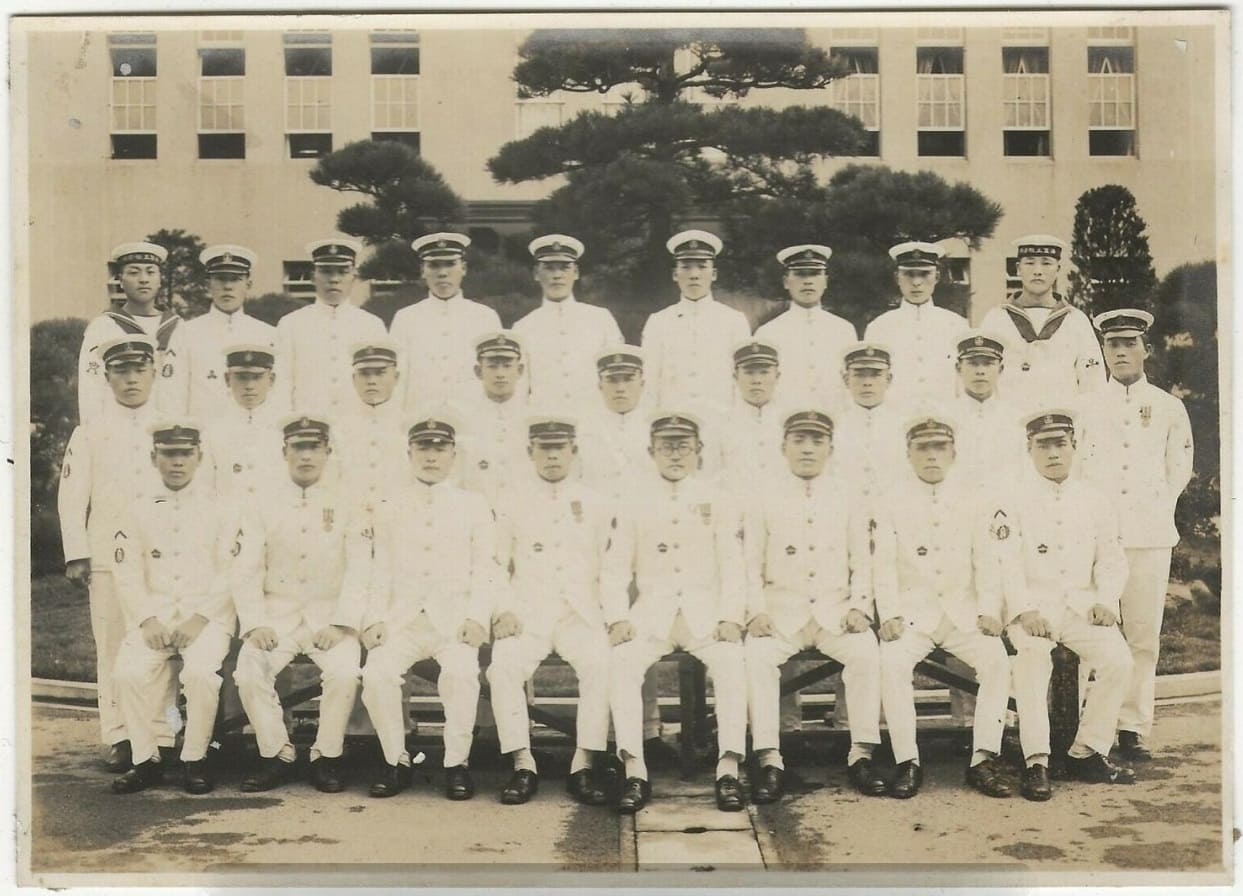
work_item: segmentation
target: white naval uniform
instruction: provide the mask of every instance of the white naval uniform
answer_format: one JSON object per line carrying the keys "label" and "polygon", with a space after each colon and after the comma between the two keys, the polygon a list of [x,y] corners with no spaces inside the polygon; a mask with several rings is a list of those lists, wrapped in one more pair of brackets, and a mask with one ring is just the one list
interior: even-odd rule
{"label": "white naval uniform", "polygon": [[[261,757],[274,758],[290,740],[275,687],[276,676],[297,656],[306,655],[322,672],[319,731],[312,749],[328,759],[342,755],[345,728],[357,693],[360,654],[359,629],[370,567],[371,535],[365,521],[350,517],[351,503],[342,491],[322,481],[304,489],[286,477],[264,493],[241,524],[243,532],[240,581],[235,597],[241,638],[260,626],[274,629],[279,640],[275,648],[266,652],[244,641],[238,656],[235,678],[241,700],[256,736]],[[331,624],[351,630],[332,648],[324,652],[313,645],[314,635]]]}
{"label": "white naval uniform", "polygon": [[[979,329],[997,336],[1005,343],[1005,366],[999,379],[998,390],[1023,413],[1046,407],[1074,407],[1079,395],[1093,391],[1104,384],[1104,369],[1100,347],[1091,323],[1083,312],[1063,302],[1053,309],[1038,327],[1030,312],[1007,301],[985,313]],[[1044,314],[1037,310],[1035,319],[1044,318]]]}
{"label": "white naval uniform", "polygon": [[792,302],[788,309],[758,328],[755,334],[755,340],[773,342],[779,353],[781,369],[781,391],[786,395],[797,396],[829,411],[835,410],[850,400],[841,378],[841,358],[847,347],[859,339],[853,324],[819,306],[809,309]]}
{"label": "white naval uniform", "polygon": [[1132,684],[1119,716],[1119,728],[1149,736],[1153,721],[1156,667],[1172,549],[1180,537],[1174,522],[1175,504],[1191,478],[1194,458],[1192,429],[1182,401],[1143,378],[1128,387],[1113,380],[1083,400],[1079,422],[1082,433],[1081,468],[1084,476],[1112,498],[1118,508],[1121,539],[1130,571],[1120,601],[1122,630],[1135,662]]}
{"label": "white naval uniform", "polygon": [[[642,684],[647,668],[675,648],[684,649],[705,664],[714,686],[720,753],[744,754],[746,721],[746,673],[742,644],[715,640],[715,629],[721,621],[745,624],[746,572],[742,549],[742,522],[735,503],[727,493],[693,474],[674,484],[652,472],[634,485],[629,501],[619,510],[617,528],[606,555],[600,591],[607,624],[629,619],[636,631],[636,637],[611,649],[611,704],[619,754],[643,757]],[[638,598],[631,607],[628,591],[632,576],[637,580]]]}
{"label": "white naval uniform", "polygon": [[[1079,655],[1085,667],[1095,670],[1095,680],[1088,691],[1075,742],[1107,757],[1112,746],[1119,712],[1130,684],[1134,661],[1118,626],[1093,626],[1087,617],[1092,606],[1099,603],[1116,613],[1127,576],[1127,560],[1119,541],[1117,514],[1106,496],[1089,483],[1073,476],[1058,484],[1030,470],[1010,490],[1005,508],[1010,546],[1006,554],[1006,612],[1010,641],[1018,651],[1013,661],[1014,690],[1020,721],[1020,740],[1025,757],[1050,754],[1047,696],[1054,644],[1061,643]],[[1051,629],[1049,638],[1029,636],[1015,619],[1028,610],[1038,610]]]}
{"label": "white naval uniform", "polygon": [[357,505],[370,512],[390,493],[411,478],[407,433],[402,406],[394,397],[375,406],[358,401],[332,426],[332,438],[338,478],[346,492]]}
{"label": "white naval uniform", "polygon": [[957,340],[968,325],[966,319],[950,310],[938,307],[930,300],[918,305],[904,300],[895,308],[880,315],[866,327],[864,341],[881,343],[888,347],[892,359],[893,379],[886,397],[886,402],[903,402],[909,404],[919,399],[947,402],[954,398],[957,375],[954,366]]}
{"label": "white naval uniform", "polygon": [[232,400],[207,424],[203,439],[209,444],[215,463],[215,487],[220,498],[233,504],[239,511],[253,505],[260,495],[274,483],[288,477],[288,468],[283,456],[283,434],[280,424],[284,412],[269,400],[253,409],[245,409]]}
{"label": "white naval uniform", "polygon": [[641,340],[645,361],[645,379],[650,390],[652,407],[696,413],[706,419],[728,407],[733,393],[733,352],[736,346],[750,337],[750,325],[745,315],[717,301],[710,294],[694,301],[683,297],[676,303],[649,316],[643,328]]}
{"label": "white naval uniform", "polygon": [[877,617],[881,623],[900,617],[905,625],[898,639],[880,642],[882,700],[897,763],[918,759],[913,681],[914,666],[939,646],[975,668],[979,686],[975,715],[973,744],[976,751],[1000,752],[1010,683],[1010,662],[1000,636],[987,636],[978,628],[978,617],[987,615],[1003,623],[1003,584],[1000,561],[991,530],[998,507],[981,502],[972,491],[973,484],[953,469],[942,483],[930,485],[908,471],[899,485],[882,501],[877,521],[875,568],[896,570],[896,588],[888,595],[878,590]]}
{"label": "white naval uniform", "polygon": [[347,298],[335,307],[320,300],[281,317],[276,329],[276,381],[269,399],[296,412],[313,411],[327,415],[330,423],[358,401],[352,380],[352,350],[356,343],[386,338],[386,329],[379,317],[351,303]]}
{"label": "white naval uniform", "polygon": [[[126,632],[121,606],[115,590],[113,534],[119,529],[129,504],[161,484],[151,461],[152,439],[147,428],[157,420],[157,412],[151,401],[133,410],[113,401],[99,410],[94,422],[77,426],[70,437],[62,463],[57,502],[65,561],[90,559],[89,605],[92,631],[95,643],[100,729],[103,743],[113,745],[128,738],[114,683],[115,660]],[[171,746],[172,733],[166,733],[161,742]]]}
{"label": "white naval uniform", "polygon": [[774,399],[757,408],[736,395],[728,415],[714,427],[721,441],[719,481],[740,501],[749,503],[754,496],[767,488],[770,480],[788,473],[788,463],[782,452],[785,408]]}
{"label": "white naval uniform", "polygon": [[[172,657],[180,653],[182,664],[179,678],[186,701],[186,723],[181,760],[186,762],[204,760],[211,739],[222,681],[220,670],[231,643],[236,624],[233,597],[235,569],[234,558],[241,550],[242,529],[210,490],[195,479],[177,492],[163,487],[135,503],[114,537],[116,589],[126,620],[126,633],[116,660],[115,681],[135,763],[159,758],[158,741],[164,731],[150,721],[159,717],[173,682]],[[171,631],[197,614],[207,622],[188,647],[152,649],[144,642],[141,623],[153,617]]]}
{"label": "white naval uniform", "polygon": [[514,488],[499,511],[498,561],[502,569],[512,563],[513,572],[507,587],[500,590],[492,618],[512,612],[522,624],[521,633],[494,641],[488,675],[502,754],[530,747],[529,721],[524,685],[547,656],[555,652],[572,666],[578,679],[579,697],[576,720],[577,748],[601,752],[606,748],[609,722],[609,644],[600,602],[599,583],[602,558],[616,518],[606,498],[576,480],[548,483],[529,471],[526,481]]}
{"label": "white naval uniform", "polygon": [[843,623],[852,608],[873,619],[875,593],[893,589],[892,566],[882,567],[873,578],[869,523],[851,499],[846,484],[822,475],[806,481],[788,471],[773,481],[745,516],[745,551],[748,569],[748,620],[767,613],[777,633],[772,636],[748,636],[745,645],[753,749],[760,751],[779,748],[780,665],[800,650],[812,647],[843,663],[852,743],[879,744],[880,662],[875,634],[869,629],[848,634]]}
{"label": "white naval uniform", "polygon": [[964,392],[949,407],[955,421],[954,445],[956,454],[954,468],[956,476],[989,488],[1005,488],[1031,467],[1031,461],[1027,454],[1025,428],[1018,409],[1010,401],[995,395],[981,402]]}
{"label": "white naval uniform", "polygon": [[[126,315],[130,321],[139,326],[145,335],[158,344],[158,335],[162,326],[173,326],[167,349],[156,353],[152,403],[165,415],[180,415],[186,412],[185,360],[187,349],[184,334],[184,321],[174,314],[157,313],[149,316]],[[105,367],[97,349],[104,341],[129,335],[109,312],[91,320],[85,329],[77,366],[78,384],[78,415],[81,423],[91,423],[115,401],[105,378]]]}
{"label": "white naval uniform", "polygon": [[433,657],[442,668],[436,686],[445,711],[444,765],[447,769],[468,761],[480,691],[478,650],[459,640],[459,631],[469,619],[488,631],[502,572],[496,561],[496,534],[493,515],[482,497],[446,482],[430,486],[417,480],[398,489],[374,513],[375,551],[370,591],[362,629],[384,622],[388,635],[383,643],[369,651],[363,671],[363,700],[389,766],[397,764],[404,750],[405,726],[401,690],[403,677],[413,663]]}
{"label": "white naval uniform", "polygon": [[650,473],[653,463],[647,452],[650,441],[650,427],[644,401],[640,401],[635,408],[624,414],[616,413],[603,406],[583,418],[578,426],[579,468],[582,481],[604,496],[615,506],[623,499],[637,478]]}
{"label": "white naval uniform", "polygon": [[[275,343],[276,328],[247,314],[242,309],[228,315],[213,305],[206,313],[178,325],[187,355],[183,360],[185,375],[182,379],[188,394],[185,403],[189,413],[206,426],[211,426],[233,401],[225,381],[227,348],[244,343],[273,347]],[[278,370],[278,378],[283,374]]]}
{"label": "white naval uniform", "polygon": [[834,418],[833,451],[826,474],[851,485],[854,494],[862,503],[865,514],[887,488],[895,471],[909,469],[903,423],[898,411],[887,401],[869,410],[851,400]]}
{"label": "white naval uniform", "polygon": [[457,405],[464,425],[457,441],[458,456],[449,480],[483,496],[491,507],[496,507],[507,488],[530,469],[531,462],[527,454],[529,405],[524,395],[518,390],[505,402],[491,401],[476,382],[476,393],[472,398]]}
{"label": "white naval uniform", "polygon": [[501,329],[501,322],[495,310],[477,301],[466,299],[460,291],[446,300],[432,295],[397,312],[390,327],[391,338],[399,345],[399,368],[401,372],[401,395],[396,395],[403,403],[405,410],[412,413],[462,398],[478,387],[473,369],[476,362],[475,341],[479,336]]}
{"label": "white naval uniform", "polygon": [[541,305],[514,323],[513,332],[522,342],[532,404],[563,413],[574,413],[598,400],[596,357],[601,349],[623,342],[622,334],[611,312],[605,308],[579,302],[571,295],[560,301],[541,300]]}

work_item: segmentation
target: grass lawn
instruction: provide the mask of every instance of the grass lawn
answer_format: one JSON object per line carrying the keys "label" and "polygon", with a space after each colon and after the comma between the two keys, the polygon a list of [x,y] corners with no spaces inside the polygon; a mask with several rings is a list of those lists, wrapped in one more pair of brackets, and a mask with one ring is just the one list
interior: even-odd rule
{"label": "grass lawn", "polygon": [[[90,629],[89,608],[86,590],[70,583],[61,575],[38,577],[32,582],[32,656],[31,673],[33,677],[78,681],[95,681],[94,644]],[[1221,656],[1221,622],[1219,616],[1202,612],[1188,602],[1165,613],[1158,673],[1178,673],[1219,669]],[[574,694],[574,674],[566,667],[542,668],[537,674],[536,685],[539,693],[554,696]],[[677,668],[672,663],[662,665],[658,671],[661,693],[671,695],[677,692]],[[434,693],[434,685],[416,680],[416,693]],[[807,689],[812,692],[829,691],[829,682],[822,682]]]}

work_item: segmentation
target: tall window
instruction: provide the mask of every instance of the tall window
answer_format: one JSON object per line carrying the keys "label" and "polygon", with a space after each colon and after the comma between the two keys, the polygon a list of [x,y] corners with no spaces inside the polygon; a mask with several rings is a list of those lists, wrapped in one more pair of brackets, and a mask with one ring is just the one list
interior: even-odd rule
{"label": "tall window", "polygon": [[371,68],[372,138],[376,140],[390,139],[400,141],[418,151],[420,147],[419,96],[420,55],[417,31],[392,30],[371,32]]}
{"label": "tall window", "polygon": [[332,152],[331,113],[332,40],[330,32],[296,32],[284,34],[285,72],[285,111],[287,140],[290,158],[319,158]]}
{"label": "tall window", "polygon": [[113,159],[155,159],[157,154],[156,113],[157,60],[156,37],[154,33],[111,34],[108,39],[112,68],[110,107],[111,154]]}
{"label": "tall window", "polygon": [[200,64],[198,150],[200,159],[245,159],[244,98],[245,50],[239,46],[228,46],[229,41],[214,36],[229,32],[205,32],[199,36],[203,46],[198,49]]}
{"label": "tall window", "polygon": [[1135,50],[1133,46],[1121,44],[1123,40],[1130,42],[1129,29],[1120,29],[1125,35],[1095,39],[1115,41],[1105,45],[1089,45],[1087,52],[1089,90],[1089,153],[1094,156],[1132,156],[1136,154]]}
{"label": "tall window", "polygon": [[829,84],[829,106],[858,118],[867,132],[866,142],[856,155],[876,157],[880,155],[880,95],[878,51],[876,47],[833,47],[832,55],[844,60],[852,73],[848,77],[835,80]]}
{"label": "tall window", "polygon": [[313,262],[308,260],[287,260],[282,263],[283,271],[283,287],[285,294],[292,298],[313,298],[315,294],[315,288],[313,278]]}
{"label": "tall window", "polygon": [[920,156],[965,156],[965,89],[962,47],[918,47],[916,52],[918,152]]}
{"label": "tall window", "polygon": [[1047,47],[1002,47],[1003,80],[1003,123],[1004,154],[1008,156],[1050,156],[1050,106],[1049,53]]}

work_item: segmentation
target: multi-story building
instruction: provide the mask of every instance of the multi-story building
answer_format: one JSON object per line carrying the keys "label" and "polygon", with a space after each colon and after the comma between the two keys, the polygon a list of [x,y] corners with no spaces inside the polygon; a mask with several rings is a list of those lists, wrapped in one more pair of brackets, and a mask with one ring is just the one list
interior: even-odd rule
{"label": "multi-story building", "polygon": [[[398,140],[418,150],[470,204],[470,232],[485,251],[507,232],[525,228],[528,205],[551,192],[558,180],[503,186],[492,181],[485,164],[499,147],[542,126],[567,121],[584,108],[614,108],[629,90],[519,100],[511,75],[525,32],[475,27],[367,30],[365,19],[344,19],[330,31],[275,31],[269,17],[247,30],[141,30],[144,20],[116,20],[111,30],[26,30],[20,54],[28,85],[30,306],[33,318],[93,314],[108,302],[106,255],[112,245],[164,228],[184,228],[209,242],[234,241],[257,250],[254,292],[310,292],[305,241],[335,232],[336,213],[363,197],[314,185],[307,174],[321,156],[361,138]],[[1041,12],[977,20],[968,12],[952,16],[966,26],[857,27],[849,15],[806,16],[808,38],[844,56],[855,73],[820,91],[755,90],[742,103],[762,105],[828,104],[858,116],[872,134],[866,157],[824,161],[825,176],[847,162],[872,161],[905,170],[930,170],[952,181],[968,181],[1006,210],[994,237],[974,254],[961,247],[948,264],[951,278],[972,285],[975,320],[1004,294],[1009,240],[1031,231],[1070,235],[1075,200],[1088,188],[1116,182],[1135,193],[1159,272],[1216,255],[1223,236],[1215,230],[1219,30],[1210,23],[1090,26]]]}

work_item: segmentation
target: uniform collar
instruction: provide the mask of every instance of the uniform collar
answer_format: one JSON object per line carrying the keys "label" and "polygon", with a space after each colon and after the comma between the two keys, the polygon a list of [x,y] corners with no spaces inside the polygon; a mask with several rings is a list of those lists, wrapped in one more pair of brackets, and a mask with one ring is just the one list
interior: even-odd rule
{"label": "uniform collar", "polygon": [[136,421],[141,421],[154,414],[155,408],[153,400],[150,396],[147,401],[136,407],[129,407],[114,399],[111,403],[111,410],[113,414],[122,419]]}
{"label": "uniform collar", "polygon": [[196,497],[201,489],[199,485],[201,472],[201,464],[200,469],[186,486],[178,490],[169,489],[161,480],[154,495],[155,498],[175,502]]}
{"label": "uniform collar", "polygon": [[776,413],[775,406],[775,400],[771,398],[765,404],[758,407],[749,403],[737,393],[737,388],[735,392],[736,406],[747,419],[758,422],[772,419]]}
{"label": "uniform collar", "polygon": [[449,297],[444,299],[440,298],[430,291],[427,298],[440,306],[448,306],[452,304],[460,304],[466,301],[463,292],[459,289],[456,293]]}
{"label": "uniform collar", "polygon": [[800,313],[809,318],[818,316],[828,313],[819,302],[812,306],[803,306],[791,300],[790,305],[790,310],[797,313]]}
{"label": "uniform collar", "polygon": [[233,313],[227,313],[221,310],[212,302],[207,312],[207,316],[212,319],[215,319],[227,324],[232,322],[245,314],[242,305]]}
{"label": "uniform collar", "polygon": [[550,308],[555,311],[577,304],[577,301],[572,291],[570,294],[560,301],[554,301],[544,297],[541,298],[541,308]]}
{"label": "uniform collar", "polygon": [[1107,381],[1107,387],[1115,391],[1130,396],[1131,390],[1140,389],[1148,385],[1148,381],[1145,374],[1141,374],[1140,378],[1129,386],[1124,385],[1120,382],[1110,377]]}
{"label": "uniform collar", "polygon": [[337,305],[331,305],[317,296],[316,300],[311,306],[317,308],[322,312],[334,316],[342,311],[347,307],[351,305],[349,296],[344,297]]}
{"label": "uniform collar", "polygon": [[681,295],[677,304],[680,310],[697,310],[714,303],[714,294],[710,291],[698,300],[693,300]]}
{"label": "uniform collar", "polygon": [[387,400],[375,405],[370,404],[360,399],[359,404],[361,414],[365,416],[392,416],[398,413],[399,403],[391,397]]}
{"label": "uniform collar", "polygon": [[897,309],[900,314],[913,317],[918,320],[924,313],[929,313],[928,309],[932,309],[936,307],[932,298],[921,304],[915,304],[903,298],[900,302]]}

